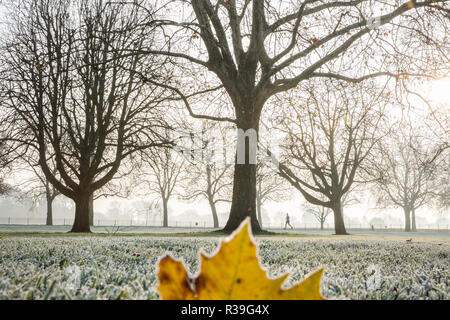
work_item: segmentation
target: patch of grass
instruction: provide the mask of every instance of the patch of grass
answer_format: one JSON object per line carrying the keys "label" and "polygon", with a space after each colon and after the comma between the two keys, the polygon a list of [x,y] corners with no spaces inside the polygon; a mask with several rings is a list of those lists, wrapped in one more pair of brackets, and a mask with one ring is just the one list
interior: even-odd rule
{"label": "patch of grass", "polygon": [[[7,232],[0,232],[0,237],[76,237],[106,237],[104,238],[113,237],[187,237],[214,237],[223,238],[228,236],[231,234],[221,231],[197,232],[168,233],[106,233],[101,232],[97,233],[93,232],[89,233],[78,233],[56,232],[19,232],[9,231]],[[262,232],[255,235],[257,237],[287,237],[291,238],[304,237],[323,237],[323,235],[317,235],[293,233]]]}
{"label": "patch of grass", "polygon": [[[227,238],[230,234],[221,230],[209,231],[177,232],[118,232],[114,233],[101,231],[100,232],[84,233],[55,232],[39,231],[7,231],[0,231],[0,238],[16,238],[24,237],[37,238],[47,238],[51,237],[72,238],[86,237],[91,238],[95,237],[108,238],[127,238],[131,237],[146,238]],[[397,234],[389,235],[363,235],[353,234],[345,235],[323,234],[283,232],[274,232],[264,231],[253,235],[259,239],[295,239],[299,238],[306,239],[348,240],[375,241],[397,241],[404,242],[409,239],[412,239],[412,242],[418,242],[441,243],[450,244],[450,238],[447,233],[434,237],[427,237],[407,234],[401,235]]]}
{"label": "patch of grass", "polygon": [[[199,267],[199,250],[204,251],[208,255],[215,251],[223,234],[215,232],[189,233],[140,235],[82,234],[53,233],[34,234],[30,236],[8,236],[0,241],[0,299],[157,299],[157,271],[158,259],[169,252],[175,257],[183,260],[190,273],[195,274]],[[325,272],[321,285],[321,292],[328,299],[437,299],[448,300],[450,296],[448,281],[450,274],[449,245],[399,241],[375,241],[353,240],[358,236],[320,236],[313,239],[290,234],[279,234],[271,236],[256,236],[261,265],[267,270],[269,277],[276,278],[288,273],[292,275],[285,281],[286,288],[298,282],[311,272],[324,266]]]}

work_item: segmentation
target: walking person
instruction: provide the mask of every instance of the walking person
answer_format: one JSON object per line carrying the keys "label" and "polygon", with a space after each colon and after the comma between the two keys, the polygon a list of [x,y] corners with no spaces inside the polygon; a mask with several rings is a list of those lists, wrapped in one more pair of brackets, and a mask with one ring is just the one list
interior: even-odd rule
{"label": "walking person", "polygon": [[288,224],[291,228],[292,230],[293,228],[293,227],[290,223],[290,218],[288,213],[286,213],[285,224],[284,230],[285,228],[286,230],[287,226]]}

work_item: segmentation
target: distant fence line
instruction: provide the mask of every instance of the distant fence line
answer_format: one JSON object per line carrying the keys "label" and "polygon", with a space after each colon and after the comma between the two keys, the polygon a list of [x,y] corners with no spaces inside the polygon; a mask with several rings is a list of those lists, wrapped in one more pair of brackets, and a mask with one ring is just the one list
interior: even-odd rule
{"label": "distant fence line", "polygon": [[[94,226],[107,227],[163,227],[162,222],[152,220],[134,219],[94,219]],[[0,217],[0,225],[46,225],[46,218],[20,217]],[[205,221],[185,221],[169,220],[168,227],[191,228],[213,228],[213,224]],[[449,224],[428,224],[426,225],[418,225],[416,229],[424,231],[449,231]],[[301,230],[320,230],[320,224],[308,223],[292,223],[294,229]],[[378,225],[374,223],[373,230],[392,230],[404,230],[404,225],[396,224]],[[53,226],[71,226],[74,220],[73,218],[53,218]],[[372,230],[372,225],[368,224],[351,224],[346,224],[346,229],[351,229]],[[263,228],[270,229],[284,229],[284,222],[267,224],[263,222]],[[324,230],[334,230],[333,224],[324,224]]]}

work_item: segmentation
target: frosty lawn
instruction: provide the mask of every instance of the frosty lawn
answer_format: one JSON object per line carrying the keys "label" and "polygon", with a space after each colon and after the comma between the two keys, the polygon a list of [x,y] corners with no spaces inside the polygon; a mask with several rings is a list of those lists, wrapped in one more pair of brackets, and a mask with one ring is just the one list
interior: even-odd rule
{"label": "frosty lawn", "polygon": [[[92,236],[66,237],[55,236],[41,237],[14,236],[0,239],[0,299],[158,299],[160,295],[155,291],[157,259],[169,250],[176,257],[183,258],[192,273],[196,272],[198,267],[198,250],[203,247],[208,254],[216,248],[219,238],[170,237],[158,239],[154,237]],[[417,242],[409,243],[402,241],[282,238],[257,238],[262,264],[273,278],[288,272],[294,274],[284,285],[288,287],[319,267],[324,266],[325,272],[321,287],[322,293],[326,298],[341,299],[449,299],[450,263],[450,244],[446,242]]]}

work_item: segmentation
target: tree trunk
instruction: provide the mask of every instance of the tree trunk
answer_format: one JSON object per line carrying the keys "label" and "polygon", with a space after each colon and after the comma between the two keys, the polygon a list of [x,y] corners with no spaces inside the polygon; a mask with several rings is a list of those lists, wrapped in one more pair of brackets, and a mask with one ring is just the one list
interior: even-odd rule
{"label": "tree trunk", "polygon": [[[326,214],[327,213],[329,209],[325,207],[322,207],[321,210],[322,210],[321,212],[321,216],[319,222],[320,220],[320,230],[323,230],[324,228],[324,223],[326,219],[325,213]],[[341,210],[341,215],[343,215],[343,213]],[[341,208],[342,210],[342,205]]]}
{"label": "tree trunk", "polygon": [[163,198],[162,200],[163,204],[163,227],[168,227],[168,200]]}
{"label": "tree trunk", "polygon": [[405,223],[405,232],[409,232],[411,231],[410,214],[410,209],[408,207],[404,207]]}
{"label": "tree trunk", "polygon": [[93,194],[92,194],[89,201],[90,201],[89,212],[89,222],[90,226],[94,226],[94,208],[93,203],[94,205],[94,199]]}
{"label": "tree trunk", "polygon": [[214,228],[218,228],[219,227],[219,223],[218,218],[216,207],[214,202],[212,198],[208,199],[210,205],[211,211],[213,218],[213,224]]}
{"label": "tree trunk", "polygon": [[[256,162],[252,164],[253,160],[250,154],[256,154],[257,147],[256,143],[251,143],[251,138],[244,138],[240,144],[239,139],[239,133],[238,138],[237,148],[243,147],[245,152],[245,161],[241,161],[244,163],[238,163],[238,157],[236,154],[235,162],[233,188],[233,192],[231,208],[229,218],[223,230],[225,232],[230,233],[237,229],[243,220],[250,216],[251,228],[253,233],[262,231],[260,225],[258,222],[256,212]],[[248,129],[254,129],[257,135],[259,118],[249,125],[239,126],[237,127],[247,132]]]}
{"label": "tree trunk", "polygon": [[261,198],[258,194],[256,198],[257,212],[257,217],[259,224],[261,228],[263,227],[262,216],[262,209]]}
{"label": "tree trunk", "polygon": [[334,205],[332,209],[334,214],[335,234],[338,235],[345,235],[349,234],[346,232],[345,224],[343,219],[342,210],[341,212],[342,207],[339,201],[338,203]]}
{"label": "tree trunk", "polygon": [[256,164],[235,164],[233,192],[232,202],[229,219],[223,231],[231,233],[238,228],[242,221],[243,221],[249,216],[251,221],[251,227],[253,232],[259,232],[261,229],[256,216]]}
{"label": "tree trunk", "polygon": [[53,219],[52,204],[53,200],[52,196],[47,193],[46,195],[47,209],[46,225],[48,226],[52,226],[53,224]]}
{"label": "tree trunk", "polygon": [[411,211],[411,228],[413,232],[416,232],[417,231],[416,224],[415,214],[415,210],[414,207]]}
{"label": "tree trunk", "polygon": [[70,232],[90,232],[89,218],[90,194],[88,193],[83,193],[78,196],[75,200],[75,218],[73,226]]}
{"label": "tree trunk", "polygon": [[213,225],[214,229],[219,227],[219,223],[217,213],[216,206],[214,201],[214,197],[212,193],[212,184],[211,169],[211,165],[207,164],[206,168],[207,184],[208,185],[207,190],[207,195],[213,218]]}

